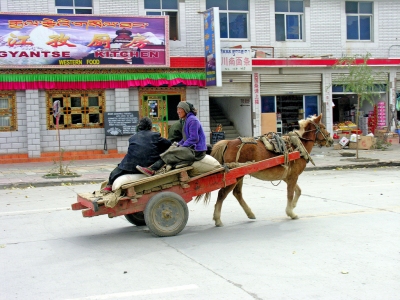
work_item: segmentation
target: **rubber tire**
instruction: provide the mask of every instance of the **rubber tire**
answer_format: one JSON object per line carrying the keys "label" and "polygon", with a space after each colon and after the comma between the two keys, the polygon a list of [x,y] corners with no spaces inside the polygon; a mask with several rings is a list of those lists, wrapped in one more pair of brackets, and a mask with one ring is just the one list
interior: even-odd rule
{"label": "rubber tire", "polygon": [[138,226],[146,226],[146,223],[144,217],[144,213],[142,212],[136,212],[138,213],[134,213],[125,215],[125,218],[132,224]]}
{"label": "rubber tire", "polygon": [[187,205],[181,196],[172,192],[161,192],[152,197],[148,202],[144,211],[144,215],[145,221],[148,227],[153,234],[160,237],[174,236],[181,232],[187,224],[189,213]]}

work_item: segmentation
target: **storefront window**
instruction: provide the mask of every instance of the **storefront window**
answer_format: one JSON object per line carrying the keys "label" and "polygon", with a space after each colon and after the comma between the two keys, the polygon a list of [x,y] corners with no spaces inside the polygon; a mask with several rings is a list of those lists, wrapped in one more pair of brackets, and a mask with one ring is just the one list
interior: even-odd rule
{"label": "storefront window", "polygon": [[262,113],[274,113],[276,112],[275,105],[275,97],[273,96],[263,96],[261,97],[262,107]]}
{"label": "storefront window", "polygon": [[104,91],[47,91],[47,111],[48,109],[47,127],[49,130],[56,129],[56,120],[53,115],[53,103],[58,100],[60,104],[59,128],[64,129],[96,128],[104,128],[104,116],[105,106]]}
{"label": "storefront window", "polygon": [[13,92],[0,92],[0,131],[15,131],[17,130],[16,113],[15,93]]}

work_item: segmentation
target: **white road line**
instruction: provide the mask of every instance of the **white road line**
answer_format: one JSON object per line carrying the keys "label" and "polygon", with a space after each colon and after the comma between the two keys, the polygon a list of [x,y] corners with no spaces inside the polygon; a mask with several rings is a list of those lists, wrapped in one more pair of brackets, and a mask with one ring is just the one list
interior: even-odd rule
{"label": "white road line", "polygon": [[63,208],[58,208],[40,209],[34,210],[16,211],[4,212],[0,212],[0,216],[5,216],[22,215],[33,214],[49,212],[54,211],[71,210],[71,208],[69,207],[61,207]]}
{"label": "white road line", "polygon": [[171,292],[181,291],[186,290],[196,289],[200,288],[198,286],[194,284],[190,284],[190,285],[179,286],[167,288],[154,289],[144,290],[129,292],[118,293],[90,296],[86,297],[69,299],[70,300],[88,300],[92,299],[95,300],[102,299],[123,298],[135,296],[148,295],[155,294],[159,294]]}

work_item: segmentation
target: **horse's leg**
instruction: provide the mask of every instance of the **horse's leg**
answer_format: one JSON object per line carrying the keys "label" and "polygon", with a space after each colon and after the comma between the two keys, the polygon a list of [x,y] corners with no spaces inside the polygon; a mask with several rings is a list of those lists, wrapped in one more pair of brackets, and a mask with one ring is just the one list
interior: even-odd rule
{"label": "horse's leg", "polygon": [[251,210],[251,209],[244,200],[242,195],[243,177],[240,179],[239,179],[233,191],[233,195],[234,195],[245,212],[249,219],[256,219],[255,215],[254,214]]}
{"label": "horse's leg", "polygon": [[287,202],[286,213],[289,217],[293,219],[297,219],[298,217],[293,211],[297,201],[297,198],[294,202],[294,194],[297,184],[297,178],[288,178],[290,179],[286,180],[287,186]]}
{"label": "horse's leg", "polygon": [[233,184],[219,190],[218,194],[217,203],[216,201],[214,212],[213,219],[215,222],[215,226],[220,227],[224,226],[223,225],[220,218],[221,216],[221,211],[222,205],[224,200],[233,189],[235,188],[236,184]]}
{"label": "horse's leg", "polygon": [[297,203],[299,198],[301,194],[301,190],[298,184],[297,183],[294,189],[294,197],[292,203],[293,210],[297,205]]}

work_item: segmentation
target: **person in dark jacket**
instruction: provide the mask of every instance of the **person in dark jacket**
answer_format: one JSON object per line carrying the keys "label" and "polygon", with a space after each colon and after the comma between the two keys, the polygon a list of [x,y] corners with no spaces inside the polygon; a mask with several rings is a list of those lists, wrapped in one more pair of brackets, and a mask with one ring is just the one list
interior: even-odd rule
{"label": "person in dark jacket", "polygon": [[[153,175],[166,164],[170,165],[174,167],[186,165],[190,165],[195,161],[199,161],[205,157],[207,149],[205,133],[200,122],[196,116],[197,114],[197,110],[186,102],[180,102],[177,107],[177,112],[179,117],[184,123],[182,131],[182,140],[173,144],[177,147],[171,147],[169,150],[162,154],[160,159],[151,166],[142,163],[136,167],[140,172],[148,176],[152,176]],[[143,167],[148,166],[150,167]]]}
{"label": "person in dark jacket", "polygon": [[129,138],[129,145],[127,153],[118,166],[110,173],[107,185],[102,191],[108,192],[112,190],[112,185],[117,178],[126,174],[141,174],[136,168],[137,164],[151,165],[160,159],[160,154],[166,151],[171,145],[171,141],[161,137],[160,133],[152,131],[152,122],[150,118],[144,117],[139,122],[137,129],[138,132]]}

